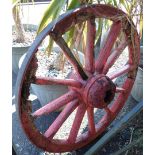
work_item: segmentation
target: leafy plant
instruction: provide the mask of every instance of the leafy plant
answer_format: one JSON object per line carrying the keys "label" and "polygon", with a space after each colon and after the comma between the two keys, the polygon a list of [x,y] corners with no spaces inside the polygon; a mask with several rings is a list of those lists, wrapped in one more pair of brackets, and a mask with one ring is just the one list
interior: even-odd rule
{"label": "leafy plant", "polygon": [[[138,27],[141,37],[143,25],[142,20],[143,22],[143,7],[142,9],[143,4],[142,0],[62,0],[56,1],[58,0],[52,0],[49,5],[43,16],[39,25],[38,32],[39,33],[52,21],[57,18],[58,18],[59,15],[69,10],[73,9],[82,5],[89,4],[99,4],[97,3],[103,4],[107,4],[112,5],[116,7],[124,10],[129,16],[129,17],[135,21],[135,25]],[[72,49],[74,45],[75,42],[77,47],[78,45],[77,40],[80,40],[77,38],[85,38],[86,26],[86,24],[84,23],[79,25],[79,24],[70,30],[66,35],[66,42],[67,42],[69,47]],[[103,20],[99,19],[98,20],[98,28],[96,38],[96,43],[99,38],[101,34],[103,26],[104,28],[108,28],[110,24],[110,22],[106,20],[103,23]],[[50,36],[49,43],[47,50],[48,56],[50,53],[53,45],[53,41],[51,37]],[[78,30],[82,30],[82,32],[80,34]]]}
{"label": "leafy plant", "polygon": [[[14,21],[16,31],[16,35],[17,37],[16,42],[20,43],[24,43],[26,38],[25,37],[25,31],[22,23],[21,22],[20,9],[21,1],[24,2],[29,2],[29,0],[12,0],[12,13]],[[30,1],[33,2],[33,0]]]}
{"label": "leafy plant", "polygon": [[12,9],[12,13],[15,25],[15,27],[17,34],[16,32],[17,37],[16,41],[19,43],[21,43],[25,42],[25,38],[24,33],[25,32],[22,23],[21,25],[21,20],[19,10],[19,6],[20,0],[12,0],[12,5],[13,3]]}
{"label": "leafy plant", "polygon": [[[62,0],[56,1],[58,0],[52,0],[49,5],[43,16],[39,25],[39,27],[37,33],[38,34],[52,21],[57,18],[58,18],[58,16],[67,11],[75,8],[80,6],[81,5],[88,3],[91,0]],[[68,33],[67,31],[66,38],[67,42],[70,48],[74,48],[72,46],[74,41],[76,40],[75,36],[77,36],[77,32],[78,33],[76,28],[72,28]],[[51,50],[53,46],[53,41],[51,37],[49,39],[49,44],[46,50],[48,54],[49,56],[51,51]],[[80,28],[80,27],[82,28],[83,27],[82,25],[77,28],[81,29]]]}
{"label": "leafy plant", "polygon": [[[58,18],[58,16],[67,11],[81,6],[87,4],[106,4],[114,6],[121,9],[127,13],[130,19],[132,19],[134,22],[139,31],[140,36],[142,35],[143,23],[143,1],[141,0],[62,0],[56,1],[58,0],[52,0],[49,5],[43,16],[39,25],[38,32],[37,31],[38,35],[51,21],[53,21]],[[78,24],[76,25],[68,31],[65,35],[65,39],[70,49],[74,49],[85,52],[86,40],[86,35],[87,29],[86,22],[81,23],[83,24]],[[96,18],[97,25],[96,39],[95,42],[96,44],[100,38],[102,34],[103,29],[108,29],[111,23],[109,20],[97,19]],[[54,41],[53,40],[51,36],[49,36],[49,43],[47,49],[46,47],[46,52],[49,56],[51,54]],[[65,62],[65,58],[63,56],[61,61]],[[82,47],[80,46],[80,42],[82,42]],[[75,52],[75,57],[79,57],[77,56]]]}

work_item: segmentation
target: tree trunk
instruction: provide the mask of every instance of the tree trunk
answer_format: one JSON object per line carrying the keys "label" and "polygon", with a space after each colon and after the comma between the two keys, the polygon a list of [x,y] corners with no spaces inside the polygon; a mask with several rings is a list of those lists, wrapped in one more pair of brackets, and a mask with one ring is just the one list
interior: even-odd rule
{"label": "tree trunk", "polygon": [[15,6],[12,10],[13,17],[15,25],[16,33],[17,37],[16,42],[21,43],[25,42],[25,38],[24,33],[25,33],[24,28],[21,22],[18,8]]}

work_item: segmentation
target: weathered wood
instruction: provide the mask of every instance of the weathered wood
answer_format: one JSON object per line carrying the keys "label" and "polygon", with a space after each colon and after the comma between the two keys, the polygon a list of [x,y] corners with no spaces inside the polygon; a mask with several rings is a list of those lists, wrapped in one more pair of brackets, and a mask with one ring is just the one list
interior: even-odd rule
{"label": "weathered wood", "polygon": [[94,73],[95,66],[94,65],[95,61],[94,63],[94,48],[96,33],[96,31],[95,18],[93,18],[87,21],[87,37],[86,44],[85,59],[85,66],[86,70],[92,73]]}
{"label": "weathered wood", "polygon": [[82,78],[83,80],[87,80],[88,78],[88,77],[84,70],[83,69],[82,65],[77,60],[68,46],[64,39],[61,37],[53,36],[55,35],[51,34],[54,39],[56,42],[60,47],[63,51],[63,52],[70,62],[75,68],[75,69]]}
{"label": "weathered wood", "polygon": [[[70,143],[65,139],[50,139],[46,137],[52,137],[58,131],[60,127],[67,118],[71,113],[74,108],[71,103],[69,108],[67,102],[73,101],[72,99],[76,98],[81,102],[86,100],[88,106],[92,106],[88,103],[87,96],[91,95],[89,90],[90,86],[92,91],[94,87],[94,83],[92,83],[91,79],[98,78],[94,80],[99,81],[98,76],[96,73],[92,76],[75,58],[65,41],[61,36],[77,24],[87,21],[92,18],[105,18],[114,22],[121,22],[122,29],[127,37],[129,37],[131,33],[127,32],[131,26],[132,21],[129,22],[126,18],[127,15],[119,9],[106,5],[97,4],[93,5],[83,6],[74,10],[71,10],[50,23],[36,38],[33,44],[29,49],[27,54],[23,62],[18,75],[16,91],[17,102],[17,106],[22,126],[26,134],[33,143],[40,148],[49,152],[66,152],[75,150],[85,146],[89,143],[95,139],[102,133],[103,133],[117,115],[122,108],[130,93],[132,86],[134,82],[136,70],[138,59],[139,48],[134,48],[131,43],[129,50],[130,57],[129,59],[130,65],[134,65],[133,71],[131,71],[127,79],[124,83],[122,88],[126,90],[125,92],[118,94],[119,95],[110,109],[112,111],[113,117],[107,117],[107,115],[103,116],[96,126],[96,132],[90,136],[89,132],[85,132],[80,134],[76,139],[74,143]],[[72,79],[83,83],[81,88],[72,89],[76,93],[72,96],[68,95],[64,97],[60,97],[54,101],[50,102],[47,106],[42,107],[39,111],[32,114],[31,106],[34,106],[29,101],[30,89],[31,83],[34,82],[37,69],[36,55],[34,54],[37,52],[38,48],[47,35],[52,35],[56,43],[60,46],[66,56],[75,68],[75,72],[72,73]],[[34,120],[32,116],[37,117],[47,114],[62,106],[67,104],[67,108],[63,109],[66,110],[58,116],[53,123],[54,123],[45,135],[38,130],[38,127],[36,127]],[[111,52],[106,49],[112,46],[110,37],[105,48],[107,52],[105,52],[104,65],[108,57]],[[134,34],[134,46],[139,47],[138,39],[138,35],[135,29],[133,29]],[[119,73],[113,76],[118,76],[123,72]],[[130,27],[126,28],[126,22]],[[97,85],[97,89],[99,92],[99,85]],[[92,131],[94,125],[91,123]],[[58,80],[54,82],[63,82]],[[52,102],[56,102],[53,106]],[[114,28],[112,32],[115,33]],[[113,41],[116,38],[112,38]],[[107,108],[107,114],[109,111]],[[92,93],[93,97],[95,95]],[[97,98],[100,96],[98,94]],[[100,87],[103,89],[103,86]],[[78,131],[78,128],[75,129]],[[85,81],[81,80],[84,79]]]}
{"label": "weathered wood", "polygon": [[104,145],[105,144],[113,137],[121,130],[125,127],[126,127],[129,122],[130,121],[134,118],[142,111],[143,105],[143,101],[142,101],[139,103],[127,114],[108,132],[94,145],[83,155],[95,155],[97,151],[99,151]]}

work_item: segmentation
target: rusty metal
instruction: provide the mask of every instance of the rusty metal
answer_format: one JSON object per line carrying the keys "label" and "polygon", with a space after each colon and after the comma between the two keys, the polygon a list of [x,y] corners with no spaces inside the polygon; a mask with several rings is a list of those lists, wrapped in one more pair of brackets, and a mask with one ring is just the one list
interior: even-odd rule
{"label": "rusty metal", "polygon": [[[96,4],[98,5],[92,5],[84,6],[68,12],[63,15],[55,22],[50,23],[36,38],[34,42],[28,51],[27,55],[22,65],[18,75],[16,91],[17,106],[22,126],[29,139],[37,146],[42,149],[51,152],[65,152],[74,150],[83,147],[92,141],[102,133],[115,118],[122,108],[130,93],[135,79],[139,58],[139,38],[136,29],[132,29],[133,25],[132,21],[129,21],[126,14],[122,11],[116,8],[106,5]],[[62,49],[65,55],[73,66],[74,67],[74,71],[68,80],[34,77],[37,69],[37,60],[35,55],[38,50],[38,48],[47,35],[51,35],[55,41]],[[67,93],[37,110],[32,113],[32,104],[29,100],[30,89],[31,83],[42,84],[46,85],[55,83],[58,84],[67,85],[69,89]],[[87,42],[85,54],[85,65],[83,66],[78,62],[62,37],[70,28],[78,23],[84,22],[87,21]],[[94,55],[94,47],[96,28],[94,21],[95,18],[104,18],[112,20],[113,24],[105,44],[99,53],[99,57],[95,60]],[[64,109],[46,131],[42,134],[36,127],[34,122],[37,118],[50,113],[64,106],[66,105]],[[77,111],[69,135],[67,139],[54,139],[53,137],[57,132],[66,119],[67,119],[72,112],[76,107]],[[125,67],[110,74],[106,73],[114,63],[126,45],[129,47],[129,59],[128,63]],[[89,130],[78,136],[79,126],[81,125],[84,115],[87,111],[88,125]],[[121,30],[125,34],[126,40],[115,49],[113,54],[110,52]],[[115,85],[111,80],[127,73],[127,78],[121,88],[115,86]],[[99,108],[105,110],[105,114],[96,125],[94,119],[94,108]],[[108,106],[114,98],[116,93],[118,93],[117,97],[113,102],[111,106]]]}

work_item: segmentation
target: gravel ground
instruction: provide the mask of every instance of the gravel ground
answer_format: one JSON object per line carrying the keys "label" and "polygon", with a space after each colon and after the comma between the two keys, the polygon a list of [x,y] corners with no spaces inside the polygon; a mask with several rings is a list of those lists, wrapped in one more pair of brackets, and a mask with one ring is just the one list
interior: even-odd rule
{"label": "gravel ground", "polygon": [[45,48],[40,48],[36,55],[38,60],[38,68],[36,74],[36,76],[48,77],[59,78],[57,79],[62,79],[66,78],[69,73],[73,70],[73,68],[67,60],[64,64],[64,68],[62,70],[61,68],[63,64],[62,60],[62,56],[61,52],[52,51],[51,55],[49,56],[44,52],[45,50]]}
{"label": "gravel ground", "polygon": [[25,42],[23,43],[19,43],[15,40],[17,40],[16,31],[12,31],[12,46],[15,47],[21,47],[30,46],[34,40],[36,35],[36,31],[31,30],[33,31],[26,30],[24,34],[25,38]]}
{"label": "gravel ground", "polygon": [[[45,48],[41,47],[40,47],[36,55],[38,60],[38,69],[36,75],[38,76],[49,77],[58,78],[62,78],[62,79],[67,77],[68,73],[72,71],[74,69],[68,61],[65,61],[64,68],[63,70],[60,69],[63,62],[62,61],[62,55],[60,50],[60,52],[56,51],[52,51],[50,56],[48,56],[45,52]],[[114,64],[110,69],[109,72],[111,72],[115,70],[120,68],[126,64],[128,59],[128,49],[126,48]]]}
{"label": "gravel ground", "polygon": [[[117,134],[106,144],[104,146],[96,155],[102,155],[100,154],[109,155],[112,153],[121,149],[125,146],[136,140],[142,136],[143,134],[143,112],[142,112],[132,120],[128,125],[128,126],[121,131]],[[134,146],[131,150],[123,152],[121,155],[142,155],[143,153],[143,143],[139,143],[139,144]]]}

